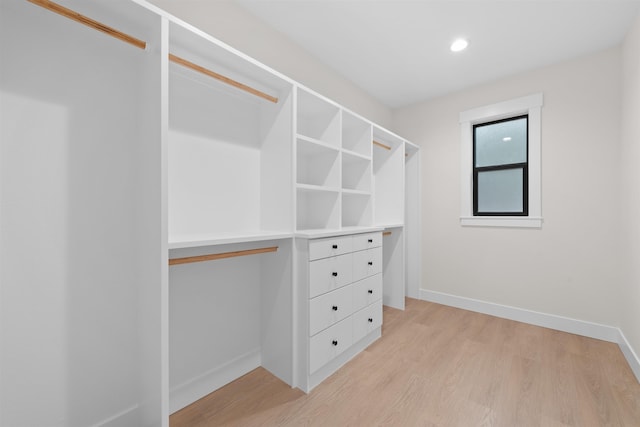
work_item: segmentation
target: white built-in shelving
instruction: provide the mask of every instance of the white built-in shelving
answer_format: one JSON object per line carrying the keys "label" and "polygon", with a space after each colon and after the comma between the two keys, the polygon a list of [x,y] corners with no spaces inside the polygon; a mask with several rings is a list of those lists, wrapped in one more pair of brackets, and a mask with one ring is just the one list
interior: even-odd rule
{"label": "white built-in shelving", "polygon": [[[13,425],[91,425],[154,425],[167,427],[169,414],[260,365],[288,384],[300,387],[297,319],[305,310],[296,298],[297,287],[305,280],[299,267],[307,239],[384,232],[384,301],[394,303],[419,287],[418,198],[419,148],[142,0],[57,0],[59,7],[48,1],[3,0],[0,4],[0,151],[3,157],[0,219],[3,296],[12,306],[3,307],[3,386],[11,392],[2,401],[2,421]],[[34,412],[28,407],[34,387],[51,397]],[[36,341],[48,347],[44,353],[31,346]]]}

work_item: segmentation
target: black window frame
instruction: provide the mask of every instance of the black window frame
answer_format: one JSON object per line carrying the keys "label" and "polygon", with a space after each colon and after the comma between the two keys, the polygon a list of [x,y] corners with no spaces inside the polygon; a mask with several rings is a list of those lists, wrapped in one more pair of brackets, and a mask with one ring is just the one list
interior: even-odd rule
{"label": "black window frame", "polygon": [[[528,216],[528,189],[529,141],[529,114],[515,116],[493,121],[474,124],[472,128],[473,146],[472,148],[473,152],[473,216]],[[476,167],[476,128],[492,125],[499,123],[522,119],[526,119],[526,158],[525,162],[491,166]],[[499,170],[522,170],[523,176],[523,191],[522,212],[478,212],[478,176],[479,172],[497,171]]]}

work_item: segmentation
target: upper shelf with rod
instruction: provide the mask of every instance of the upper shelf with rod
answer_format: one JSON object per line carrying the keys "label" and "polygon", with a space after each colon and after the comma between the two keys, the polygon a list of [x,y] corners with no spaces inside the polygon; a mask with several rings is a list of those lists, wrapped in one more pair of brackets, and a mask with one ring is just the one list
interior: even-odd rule
{"label": "upper shelf with rod", "polygon": [[253,102],[265,102],[276,105],[281,98],[291,91],[292,82],[263,66],[252,59],[233,51],[230,47],[224,46],[210,36],[178,21],[172,21],[169,26],[170,54],[169,58],[172,63],[180,65],[174,71],[179,72],[189,69],[199,75],[190,74],[191,77],[210,87],[228,92],[236,96],[244,96],[246,100]]}
{"label": "upper shelf with rod", "polygon": [[55,0],[25,0],[41,8],[71,21],[75,21],[75,25],[82,25],[95,31],[111,37],[138,49],[145,50],[149,48],[149,42],[156,39],[159,20],[159,16],[151,12],[146,8],[136,3],[127,1],[109,2],[108,8],[99,2],[89,1]]}

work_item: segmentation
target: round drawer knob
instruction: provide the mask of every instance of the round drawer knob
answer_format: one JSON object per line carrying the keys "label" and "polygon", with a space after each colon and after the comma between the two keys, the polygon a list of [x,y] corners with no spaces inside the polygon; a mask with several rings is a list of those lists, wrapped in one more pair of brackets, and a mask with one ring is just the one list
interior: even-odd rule
{"label": "round drawer knob", "polygon": [[371,323],[373,323],[373,319],[372,318],[368,318],[368,322]]}
{"label": "round drawer knob", "polygon": [[332,306],[332,310],[334,311],[338,311],[338,306],[334,306],[336,305]]}
{"label": "round drawer knob", "polygon": [[333,346],[337,346],[338,345],[338,341],[337,340],[333,340],[332,343]]}
{"label": "round drawer knob", "polygon": [[372,260],[371,262],[370,260],[368,263],[369,266],[372,266],[373,264]]}
{"label": "round drawer knob", "polygon": [[336,272],[332,272],[332,276],[335,277],[339,276],[338,275],[338,273]]}
{"label": "round drawer knob", "polygon": [[338,245],[337,244],[333,244],[332,247],[333,249],[337,249],[338,247]]}
{"label": "round drawer knob", "polygon": [[373,243],[373,239],[368,239],[368,243]]}
{"label": "round drawer knob", "polygon": [[369,294],[373,294],[373,290],[369,289],[368,292]]}

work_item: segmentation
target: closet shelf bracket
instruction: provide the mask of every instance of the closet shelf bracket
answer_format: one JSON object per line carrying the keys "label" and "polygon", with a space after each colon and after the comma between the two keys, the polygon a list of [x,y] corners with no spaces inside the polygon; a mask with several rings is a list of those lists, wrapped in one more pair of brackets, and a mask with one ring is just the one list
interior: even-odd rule
{"label": "closet shelf bracket", "polygon": [[272,246],[274,247],[269,247],[245,250],[213,254],[169,259],[169,266],[175,265],[191,263],[208,261],[229,258],[251,255],[273,252],[277,252],[278,246]]}
{"label": "closet shelf bracket", "polygon": [[146,47],[146,42],[129,35],[99,22],[58,4],[48,0],[26,0],[51,11],[89,27],[104,33],[125,42],[144,50]]}
{"label": "closet shelf bracket", "polygon": [[215,72],[173,54],[169,54],[169,59],[170,61],[190,69],[223,82],[229,85],[269,101],[274,103],[278,103],[278,98],[270,95],[218,73]]}

